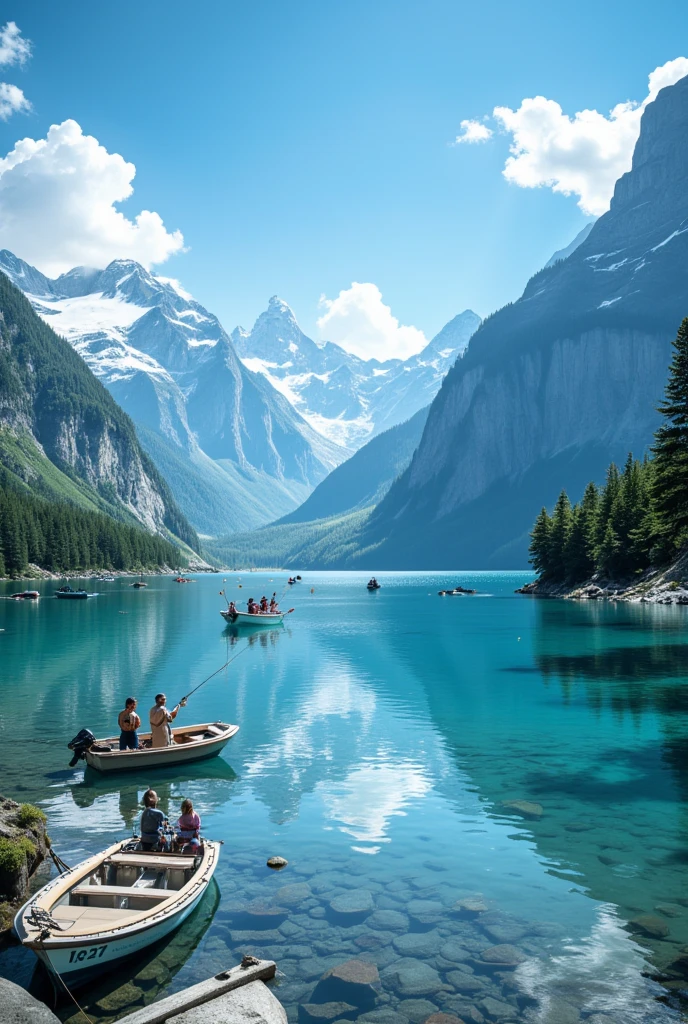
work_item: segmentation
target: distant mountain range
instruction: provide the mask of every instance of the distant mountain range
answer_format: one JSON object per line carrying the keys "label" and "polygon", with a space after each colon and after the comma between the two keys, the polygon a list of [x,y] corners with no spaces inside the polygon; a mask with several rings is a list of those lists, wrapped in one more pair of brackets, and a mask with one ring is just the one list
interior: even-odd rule
{"label": "distant mountain range", "polygon": [[267,310],[258,317],[251,331],[237,328],[231,334],[236,350],[247,368],[263,375],[280,391],[314,428],[334,442],[355,450],[373,436],[405,420],[430,403],[435,396],[447,371],[464,351],[481,322],[479,315],[467,310],[453,318],[421,352],[405,360],[393,359],[382,362],[375,359],[363,360],[331,342],[317,343],[302,332],[290,307],[276,296],[270,300]]}
{"label": "distant mountain range", "polygon": [[140,445],[132,422],[72,348],[37,316],[24,295],[4,276],[0,274],[0,463],[8,472],[6,478],[19,493],[27,490],[51,501],[65,501],[87,511],[106,513],[120,522],[141,526],[199,551],[198,538],[176,504],[165,481]]}
{"label": "distant mountain range", "polygon": [[601,480],[611,459],[621,463],[630,449],[641,457],[659,421],[657,410],[667,377],[671,341],[688,310],[688,77],[662,90],[644,112],[631,170],[618,180],[609,212],[599,218],[572,254],[542,270],[530,280],[521,298],[487,319],[473,337],[464,357],[449,371],[430,411],[423,437],[408,469],[389,491],[372,516],[360,546],[377,545],[372,560],[376,566],[437,568],[522,567],[527,564],[528,531],[542,504],[551,506],[562,486],[576,499],[589,479]]}
{"label": "distant mountain range", "polygon": [[5,249],[0,254],[0,269],[25,293],[40,316],[69,341],[136,424],[141,442],[167,479],[179,505],[197,529],[206,534],[250,528],[277,517],[298,505],[325,475],[351,453],[316,432],[262,376],[244,368],[219,321],[173,282],[155,277],[134,261],[115,260],[103,272],[79,267],[52,281]]}
{"label": "distant mountain range", "polygon": [[133,260],[114,260],[104,271],[79,267],[51,280],[7,250],[1,250],[0,268],[27,296],[38,314],[72,345],[136,424],[140,441],[166,479],[182,511],[203,535],[212,536],[256,527],[287,514],[302,503],[321,480],[370,437],[402,421],[431,402],[447,370],[466,347],[481,318],[467,310],[452,320],[420,354],[405,360],[363,361],[331,343],[317,344],[301,332],[289,306],[274,297],[249,334],[238,327],[230,337],[217,319],[172,280],[154,276]]}

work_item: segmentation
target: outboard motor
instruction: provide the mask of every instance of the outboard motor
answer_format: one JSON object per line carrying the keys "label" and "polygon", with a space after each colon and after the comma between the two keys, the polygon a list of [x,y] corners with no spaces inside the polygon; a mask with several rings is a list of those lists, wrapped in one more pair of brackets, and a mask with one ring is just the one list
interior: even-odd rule
{"label": "outboard motor", "polygon": [[74,752],[70,763],[70,767],[74,767],[80,759],[84,759],[86,751],[90,749],[96,741],[95,735],[89,730],[84,728],[68,743],[68,748]]}

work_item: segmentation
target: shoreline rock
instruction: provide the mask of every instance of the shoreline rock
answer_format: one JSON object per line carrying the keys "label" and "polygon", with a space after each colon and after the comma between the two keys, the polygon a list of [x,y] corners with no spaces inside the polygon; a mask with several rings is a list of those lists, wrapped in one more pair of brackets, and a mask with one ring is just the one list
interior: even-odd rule
{"label": "shoreline rock", "polygon": [[31,877],[46,857],[49,846],[49,839],[46,832],[46,817],[42,811],[30,804],[20,804],[8,798],[0,797],[0,936],[11,928],[14,914],[24,897]]}
{"label": "shoreline rock", "polygon": [[551,582],[539,578],[517,589],[514,593],[543,598],[558,598],[572,600],[607,600],[631,603],[642,603],[672,605],[688,605],[688,552],[685,552],[671,564],[662,568],[651,568],[632,580],[609,580],[597,574],[588,580],[574,586],[565,582]]}

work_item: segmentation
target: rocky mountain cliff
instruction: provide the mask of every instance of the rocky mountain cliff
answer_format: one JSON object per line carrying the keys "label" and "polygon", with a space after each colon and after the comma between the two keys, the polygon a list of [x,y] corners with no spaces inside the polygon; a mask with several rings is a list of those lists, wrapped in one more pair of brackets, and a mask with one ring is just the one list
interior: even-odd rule
{"label": "rocky mountain cliff", "polygon": [[49,498],[67,499],[86,509],[105,511],[118,519],[141,524],[150,530],[173,535],[197,549],[198,539],[175,503],[166,484],[138,442],[133,424],[66,341],[56,335],[36,314],[25,297],[4,275],[0,275],[0,463],[37,493]]}
{"label": "rocky mountain cliff", "polygon": [[0,253],[0,269],[26,294],[41,317],[69,341],[136,424],[142,444],[163,471],[180,506],[197,528],[207,534],[251,528],[285,513],[303,501],[316,484],[351,453],[318,434],[266,380],[243,366],[220,322],[173,281],[153,276],[132,260],[114,260],[104,271],[78,267],[52,281],[6,250]]}
{"label": "rocky mountain cliff", "polygon": [[394,481],[408,466],[422,435],[429,407],[420,410],[406,422],[394,426],[374,437],[323,480],[301,506],[281,519],[277,525],[289,523],[303,523],[367,508],[377,504],[385,495]]}
{"label": "rocky mountain cliff", "polygon": [[467,347],[469,339],[482,321],[469,309],[457,316],[419,353],[405,360],[363,360],[331,342],[318,344],[302,332],[290,307],[275,295],[250,332],[238,327],[232,334],[232,341],[245,366],[265,376],[277,390],[282,392],[314,428],[332,440],[355,449],[377,434],[407,419],[433,400],[445,374]]}
{"label": "rocky mountain cliff", "polygon": [[630,449],[639,456],[651,441],[658,419],[656,408],[665,384],[671,341],[688,309],[688,77],[661,92],[645,110],[631,170],[618,181],[609,212],[594,224],[588,236],[568,258],[542,270],[531,279],[520,299],[487,319],[472,338],[466,354],[449,372],[431,408],[424,434],[410,467],[378,507],[364,543],[379,542],[377,567],[524,567],[527,563],[528,531],[542,503],[551,505],[563,486],[577,499],[587,479],[599,479],[610,460],[621,461]]}

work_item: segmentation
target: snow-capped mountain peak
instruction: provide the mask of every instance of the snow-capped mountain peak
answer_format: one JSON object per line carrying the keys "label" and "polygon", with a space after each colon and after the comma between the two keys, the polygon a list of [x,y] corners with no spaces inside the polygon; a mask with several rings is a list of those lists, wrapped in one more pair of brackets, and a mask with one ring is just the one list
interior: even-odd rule
{"label": "snow-capped mountain peak", "polygon": [[232,341],[247,368],[266,377],[318,431],[337,443],[357,448],[375,434],[407,419],[433,399],[447,370],[464,350],[481,321],[474,312],[466,310],[453,319],[421,352],[405,361],[394,359],[381,363],[375,359],[363,360],[331,342],[317,343],[302,332],[290,307],[274,295],[250,332],[238,327],[232,334]]}

